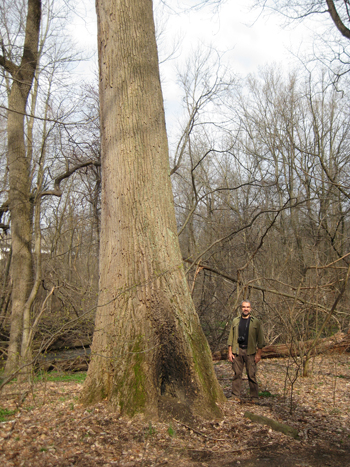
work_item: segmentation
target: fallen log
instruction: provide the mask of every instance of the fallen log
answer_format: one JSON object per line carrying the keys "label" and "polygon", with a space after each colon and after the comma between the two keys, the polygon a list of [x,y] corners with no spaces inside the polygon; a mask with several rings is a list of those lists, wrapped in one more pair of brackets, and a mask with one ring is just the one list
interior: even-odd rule
{"label": "fallen log", "polygon": [[[313,339],[306,341],[302,341],[291,344],[278,344],[265,346],[262,350],[262,358],[283,358],[291,356],[304,356],[314,342]],[[350,329],[347,333],[339,332],[330,337],[319,339],[313,351],[313,355],[321,354],[326,352],[331,353],[341,353],[350,351]],[[213,353],[213,359],[218,361],[219,360],[227,360],[227,347]]]}
{"label": "fallen log", "polygon": [[250,412],[246,412],[245,411],[244,416],[255,422],[266,425],[270,426],[274,431],[276,431],[284,433],[285,435],[293,437],[295,439],[299,439],[298,431],[296,429],[285,424],[280,423],[274,420],[268,418],[264,416],[254,414]]}
{"label": "fallen log", "polygon": [[[86,348],[82,350],[85,355],[66,357],[62,358],[61,352],[58,352],[56,357],[51,357],[49,361],[45,360],[45,356],[39,363],[40,368],[46,371],[56,370],[73,372],[78,371],[86,371],[88,366],[90,349]],[[291,356],[304,355],[313,343],[313,340],[303,342],[299,342],[293,345],[282,344],[268,345],[263,348],[262,353],[262,358],[285,358]],[[341,332],[337,333],[331,337],[320,339],[313,351],[313,355],[321,354],[326,352],[331,353],[339,353],[350,352],[350,329],[346,334]],[[213,353],[213,361],[227,360],[227,347]],[[71,352],[74,353],[74,348]]]}
{"label": "fallen log", "polygon": [[87,371],[90,358],[89,354],[84,356],[79,356],[72,358],[61,359],[57,358],[58,359],[52,359],[48,361],[43,360],[39,361],[38,368],[39,366],[40,370],[48,372],[49,371],[72,372],[76,372]]}
{"label": "fallen log", "polygon": [[350,328],[348,332],[345,336],[340,342],[335,344],[333,348],[332,348],[329,350],[333,353],[339,353],[350,352]]}

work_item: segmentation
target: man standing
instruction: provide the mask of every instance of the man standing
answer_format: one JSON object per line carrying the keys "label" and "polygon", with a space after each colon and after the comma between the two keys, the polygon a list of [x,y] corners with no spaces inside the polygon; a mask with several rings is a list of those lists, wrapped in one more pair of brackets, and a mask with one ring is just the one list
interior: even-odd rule
{"label": "man standing", "polygon": [[250,392],[250,396],[255,403],[258,399],[259,390],[256,375],[256,364],[261,360],[262,349],[264,345],[264,339],[262,326],[259,320],[251,315],[251,304],[249,300],[244,300],[241,305],[241,317],[237,317],[233,319],[228,340],[228,358],[232,363],[234,374],[232,385],[232,395],[236,398],[240,398],[243,369],[245,365],[249,382]]}

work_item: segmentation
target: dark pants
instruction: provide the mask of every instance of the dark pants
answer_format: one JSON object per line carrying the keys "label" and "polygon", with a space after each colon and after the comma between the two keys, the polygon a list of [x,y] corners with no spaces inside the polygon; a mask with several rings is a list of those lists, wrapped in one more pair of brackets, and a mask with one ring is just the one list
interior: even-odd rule
{"label": "dark pants", "polygon": [[234,373],[232,384],[232,394],[237,397],[240,397],[241,389],[242,377],[242,373],[245,365],[249,382],[250,392],[250,398],[258,398],[259,391],[256,376],[256,371],[255,354],[251,355],[247,355],[247,350],[239,348],[239,355],[235,355],[232,365]]}

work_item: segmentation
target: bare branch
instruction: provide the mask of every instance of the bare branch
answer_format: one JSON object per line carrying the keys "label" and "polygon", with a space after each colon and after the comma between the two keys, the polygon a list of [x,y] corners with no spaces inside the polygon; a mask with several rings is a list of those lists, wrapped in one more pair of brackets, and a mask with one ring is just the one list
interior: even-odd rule
{"label": "bare branch", "polygon": [[42,121],[55,123],[66,126],[70,126],[85,125],[92,122],[96,121],[99,117],[95,117],[88,120],[84,120],[76,122],[63,122],[62,119],[64,116],[60,120],[56,119],[52,119],[45,117],[41,117],[12,109],[9,108],[3,105],[0,105],[0,108],[5,110],[9,112],[11,112],[22,115],[26,117],[31,118]]}
{"label": "bare branch", "polygon": [[[330,309],[324,306],[319,303],[310,302],[299,297],[298,294],[295,295],[272,289],[270,289],[252,284],[253,281],[250,281],[247,287],[264,293],[270,293],[279,296],[291,299],[302,304],[306,305],[310,307],[317,308],[325,312],[330,313]],[[200,262],[196,263],[188,259],[183,259],[183,261],[192,265],[196,265],[202,269],[207,270],[214,273],[233,283],[238,283],[238,279],[231,276],[207,265]],[[345,285],[348,283],[349,269],[345,281]],[[339,300],[338,299],[336,303],[337,305]],[[334,312],[334,308],[332,312]]]}
{"label": "bare branch", "polygon": [[81,169],[89,166],[93,166],[97,167],[101,166],[101,162],[97,161],[89,161],[80,164],[65,172],[55,179],[54,186],[54,190],[42,192],[40,195],[41,197],[50,195],[59,197],[62,196],[62,192],[60,187],[60,183],[65,179],[68,178],[77,171]]}
{"label": "bare branch", "polygon": [[8,72],[12,75],[15,75],[18,71],[19,67],[12,62],[13,61],[7,60],[4,56],[0,56],[0,66],[1,66]]}
{"label": "bare branch", "polygon": [[350,40],[350,30],[345,26],[338,13],[335,7],[334,2],[333,0],[326,0],[326,1],[328,8],[329,13],[335,25],[342,35],[346,38]]}

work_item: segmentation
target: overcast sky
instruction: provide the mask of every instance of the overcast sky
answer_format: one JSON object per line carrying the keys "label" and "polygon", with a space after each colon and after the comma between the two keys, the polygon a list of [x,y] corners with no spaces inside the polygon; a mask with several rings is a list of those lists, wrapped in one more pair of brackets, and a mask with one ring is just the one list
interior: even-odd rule
{"label": "overcast sky", "polygon": [[[163,20],[167,20],[165,34],[169,42],[175,37],[181,37],[181,55],[184,56],[199,43],[216,46],[221,52],[226,51],[234,69],[238,72],[243,73],[253,72],[260,66],[269,62],[278,61],[289,61],[288,50],[292,50],[294,53],[303,48],[309,47],[313,32],[310,28],[315,24],[310,22],[288,27],[283,26],[281,17],[277,15],[262,15],[260,11],[250,9],[251,0],[231,0],[224,3],[216,13],[210,6],[195,10],[188,9],[181,12],[164,7],[161,16]],[[73,35],[79,44],[92,50],[96,47],[96,23],[95,4],[94,0],[83,0],[78,7],[78,13],[71,28]],[[195,2],[195,0],[177,0],[178,5],[184,6]],[[160,1],[155,0],[155,4]]]}
{"label": "overcast sky", "polygon": [[[176,84],[176,71],[199,46],[216,48],[223,56],[223,64],[233,72],[243,75],[256,72],[262,66],[269,63],[274,63],[287,69],[297,60],[296,55],[302,56],[305,51],[311,48],[315,22],[310,21],[288,27],[283,26],[283,19],[277,15],[264,15],[259,11],[250,9],[251,0],[230,0],[223,4],[217,12],[208,7],[194,10],[187,9],[180,12],[167,7],[155,10],[156,22],[160,25],[165,25],[159,52],[161,60],[171,48],[174,40],[180,40],[180,44],[174,59],[168,61],[161,65],[162,82],[168,126],[177,118],[181,104],[179,89]],[[96,50],[97,36],[95,5],[94,0],[85,0],[78,4],[79,12],[72,27],[72,34],[81,47],[92,51]],[[85,63],[79,67],[79,71],[85,79],[96,67],[96,63]],[[177,5],[183,8],[194,4],[197,0],[172,0],[171,6]],[[162,0],[154,0],[156,4]]]}

